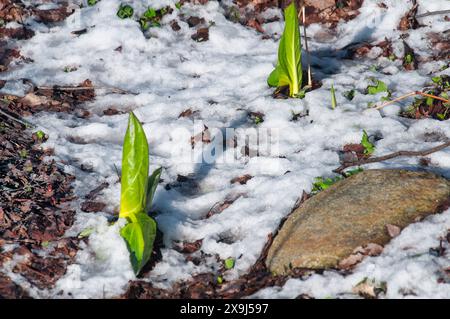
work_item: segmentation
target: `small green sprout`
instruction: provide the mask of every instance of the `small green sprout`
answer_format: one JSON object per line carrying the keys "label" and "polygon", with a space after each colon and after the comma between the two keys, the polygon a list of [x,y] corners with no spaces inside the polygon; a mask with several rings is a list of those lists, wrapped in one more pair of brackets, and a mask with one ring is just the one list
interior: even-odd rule
{"label": "small green sprout", "polygon": [[50,242],[48,241],[45,241],[41,242],[41,247],[43,248],[47,248],[50,244]]}
{"label": "small green sprout", "polygon": [[66,74],[67,73],[73,72],[78,70],[79,69],[75,66],[67,66],[66,67],[65,66],[63,70]]}
{"label": "small green sprout", "polygon": [[278,60],[276,68],[272,71],[267,80],[268,86],[279,88],[289,86],[289,97],[302,98],[300,97],[305,95],[300,93],[302,86],[302,74],[301,51],[300,35],[299,31],[298,12],[294,1],[289,6],[284,9],[285,17],[285,27],[279,43],[278,56]]}
{"label": "small green sprout", "polygon": [[88,0],[87,2],[88,6],[93,6],[100,0]]}
{"label": "small green sprout", "polygon": [[372,79],[372,80],[374,84],[367,87],[367,90],[368,94],[373,95],[375,95],[382,92],[389,92],[387,85],[383,82],[379,80],[375,79]]}
{"label": "small green sprout", "polygon": [[225,269],[229,270],[234,268],[235,264],[235,260],[232,258],[227,258],[226,260],[225,258],[224,265]]}
{"label": "small green sprout", "polygon": [[343,177],[341,176],[335,176],[337,177],[330,178],[316,177],[314,182],[313,185],[312,192],[315,193],[319,192],[328,188],[337,182],[343,179]]}
{"label": "small green sprout", "polygon": [[182,6],[182,3],[181,2],[177,2],[175,5],[176,9],[180,10]]}
{"label": "small green sprout", "polygon": [[331,85],[331,103],[332,109],[335,109],[337,107],[337,103],[335,94],[335,90],[333,85]]}
{"label": "small green sprout", "polygon": [[41,130],[40,130],[35,133],[37,138],[42,141],[45,137],[45,133]]}
{"label": "small green sprout", "polygon": [[144,12],[143,16],[146,18],[150,19],[156,17],[156,10],[152,8],[149,8]]}
{"label": "small green sprout", "polygon": [[263,122],[265,121],[261,118],[263,117],[257,116],[255,116],[254,121],[255,124],[258,125],[262,123]]}
{"label": "small green sprout", "polygon": [[369,140],[367,132],[364,129],[363,131],[363,135],[361,140],[361,144],[364,148],[364,154],[367,155],[371,155],[375,150],[375,146]]}
{"label": "small green sprout", "polygon": [[395,54],[392,54],[388,56],[388,59],[391,61],[395,61],[397,57],[396,56]]}
{"label": "small green sprout", "polygon": [[354,89],[347,91],[343,93],[343,96],[349,100],[350,101],[352,101],[354,99],[356,92],[356,90]]}
{"label": "small green sprout", "polygon": [[414,58],[413,54],[409,53],[405,55],[404,59],[404,63],[406,64],[410,64],[414,62]]}
{"label": "small green sprout", "polygon": [[223,282],[224,281],[222,276],[218,276],[217,279],[217,284],[221,285]]}
{"label": "small green sprout", "polygon": [[23,149],[19,151],[19,156],[24,159],[25,158],[29,157],[28,156],[28,151],[25,149]]}
{"label": "small green sprout", "polygon": [[133,16],[134,10],[130,5],[126,5],[122,4],[122,6],[121,4],[117,13],[117,16],[122,19],[130,18]]}
{"label": "small green sprout", "polygon": [[95,228],[91,227],[89,227],[85,229],[80,232],[77,237],[79,239],[85,238],[90,236],[95,230]]}
{"label": "small green sprout", "polygon": [[162,8],[157,10],[153,8],[148,8],[144,13],[139,20],[140,25],[142,30],[145,31],[152,27],[161,27],[161,20],[163,16],[169,13],[170,7],[164,7]]}
{"label": "small green sprout", "polygon": [[363,171],[363,169],[359,167],[358,168],[351,170],[349,170],[343,173],[343,176],[337,176],[329,178],[320,177],[316,177],[314,182],[313,184],[312,193],[317,193],[328,188],[334,184],[344,179],[353,175],[355,175]]}

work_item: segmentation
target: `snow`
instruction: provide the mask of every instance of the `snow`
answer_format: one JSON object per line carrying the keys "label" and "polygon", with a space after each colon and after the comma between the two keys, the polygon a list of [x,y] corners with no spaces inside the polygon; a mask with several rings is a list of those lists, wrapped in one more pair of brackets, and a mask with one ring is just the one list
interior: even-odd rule
{"label": "snow", "polygon": [[[276,230],[281,219],[289,213],[303,190],[310,191],[315,176],[330,176],[339,163],[338,151],[347,143],[359,143],[364,128],[371,136],[383,137],[376,144],[375,156],[399,150],[418,150],[434,146],[440,142],[425,142],[424,134],[435,132],[450,138],[449,123],[432,120],[411,121],[397,116],[406,103],[387,106],[382,112],[367,108],[369,102],[377,102],[382,97],[362,94],[373,76],[384,81],[396,97],[420,88],[431,81],[429,73],[438,74],[443,62],[430,62],[421,70],[404,72],[399,61],[392,62],[385,58],[355,61],[339,59],[342,48],[354,42],[393,39],[397,56],[402,56],[403,48],[396,26],[409,7],[404,1],[384,0],[389,10],[378,7],[379,1],[366,1],[359,16],[350,22],[339,24],[335,33],[329,33],[319,25],[311,25],[308,30],[315,74],[323,83],[322,87],[307,94],[305,99],[274,100],[265,80],[276,62],[278,39],[283,26],[282,20],[262,26],[274,37],[265,41],[253,30],[226,20],[218,2],[212,1],[203,6],[187,4],[180,9],[187,16],[193,14],[215,23],[210,28],[209,41],[197,44],[189,37],[195,31],[179,20],[181,31],[173,32],[167,22],[177,17],[176,10],[164,19],[162,28],[152,28],[143,35],[136,21],[117,19],[116,12],[121,0],[103,0],[94,6],[80,9],[65,21],[52,27],[33,24],[36,35],[28,41],[18,41],[22,55],[33,59],[35,63],[19,64],[3,75],[6,80],[28,78],[38,85],[74,85],[88,78],[98,87],[96,100],[83,106],[93,114],[86,119],[66,114],[43,113],[27,118],[50,136],[45,146],[55,148],[55,159],[63,162],[65,171],[76,175],[75,192],[80,198],[106,180],[110,185],[100,197],[108,205],[102,213],[89,214],[80,212],[78,201],[76,222],[66,236],[74,235],[91,226],[96,230],[53,290],[31,290],[34,297],[108,298],[122,294],[128,281],[134,279],[125,245],[117,230],[123,221],[110,226],[109,221],[119,207],[120,187],[115,168],[121,166],[121,148],[127,122],[127,114],[104,116],[102,111],[112,107],[125,112],[133,110],[142,122],[149,141],[151,171],[161,165],[164,183],[176,181],[178,175],[191,176],[195,183],[167,190],[158,186],[154,201],[157,223],[164,236],[163,258],[146,278],[157,286],[168,288],[178,280],[185,280],[196,274],[217,269],[221,266],[214,256],[236,259],[235,268],[227,273],[226,279],[230,280],[246,273],[257,259],[270,233]],[[332,271],[314,275],[306,280],[291,279],[281,288],[266,288],[252,297],[289,298],[305,293],[318,297],[358,297],[351,293],[351,288],[365,277],[388,282],[387,298],[415,297],[450,298],[450,285],[437,282],[439,269],[449,266],[449,253],[439,258],[428,254],[428,248],[438,246],[439,239],[450,227],[450,210],[407,228],[387,246],[381,256],[367,258],[348,277]],[[234,149],[228,148],[217,158],[205,156],[221,143],[226,128],[235,128],[240,138],[254,134],[256,125],[248,119],[247,112],[265,113],[264,122],[256,126],[265,138],[270,131],[272,138],[263,140],[259,157],[243,157],[239,149],[235,160],[228,159]],[[408,42],[420,56],[430,55],[425,33],[449,28],[441,15],[421,20],[426,27],[412,31]],[[199,266],[186,261],[183,255],[172,249],[173,241],[193,241],[203,239],[202,251],[213,256]],[[450,149],[430,155],[430,170],[450,178]],[[418,158],[398,158],[387,162],[372,164],[366,168],[417,167]],[[203,130],[203,125],[207,125],[216,141],[210,144],[197,143],[192,153],[190,138]],[[239,198],[220,214],[204,219],[211,206],[229,197]],[[419,1],[420,13],[448,7],[448,0]],[[137,13],[143,13],[148,5],[159,8],[176,1],[149,1],[131,2]],[[255,176],[245,185],[231,184],[229,180],[245,174]],[[195,120],[179,118],[179,114],[189,108],[198,111]],[[331,110],[330,84],[336,88],[337,109]],[[355,98],[350,102],[341,95],[352,88],[357,90]],[[308,109],[310,116],[291,121],[292,113],[303,113]],[[23,94],[24,87],[9,85],[8,91]],[[111,94],[112,87],[126,90],[127,94]],[[77,37],[70,32],[86,28],[88,32]],[[79,66],[75,72],[64,73],[65,66]],[[13,280],[27,285],[20,275],[13,273]],[[92,167],[92,173],[81,170],[81,165]],[[381,72],[370,70],[374,63]],[[327,41],[320,40],[325,31]],[[121,45],[122,52],[114,51]]]}

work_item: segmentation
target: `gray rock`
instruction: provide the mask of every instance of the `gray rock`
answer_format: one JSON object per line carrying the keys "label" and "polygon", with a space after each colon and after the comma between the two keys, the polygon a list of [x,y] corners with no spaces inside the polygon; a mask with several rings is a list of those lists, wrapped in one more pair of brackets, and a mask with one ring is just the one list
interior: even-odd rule
{"label": "gray rock", "polygon": [[288,274],[292,268],[324,269],[337,267],[340,261],[351,255],[356,248],[372,243],[384,246],[391,239],[385,225],[395,225],[402,229],[408,225],[428,215],[442,211],[444,207],[449,204],[450,196],[450,184],[448,180],[430,173],[401,170],[368,170],[341,181],[307,200],[291,214],[283,225],[269,250],[266,262],[269,269],[276,274]]}

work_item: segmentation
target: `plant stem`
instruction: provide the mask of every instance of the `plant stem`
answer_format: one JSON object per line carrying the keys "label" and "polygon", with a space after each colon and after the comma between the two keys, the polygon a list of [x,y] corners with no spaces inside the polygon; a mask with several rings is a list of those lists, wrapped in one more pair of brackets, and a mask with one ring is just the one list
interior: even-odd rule
{"label": "plant stem", "polygon": [[450,100],[448,100],[444,98],[433,95],[418,91],[415,91],[396,98],[390,101],[388,101],[380,105],[375,107],[376,110],[379,110],[387,106],[404,99],[410,97],[410,96],[419,95],[423,96],[428,97],[442,101],[445,103],[450,103]]}
{"label": "plant stem", "polygon": [[363,159],[353,162],[348,163],[344,163],[339,167],[332,171],[336,173],[342,174],[343,170],[349,167],[358,166],[371,163],[379,162],[387,160],[398,157],[402,157],[407,156],[411,157],[416,156],[425,156],[437,152],[446,148],[450,146],[450,139],[444,143],[433,148],[421,151],[400,151],[392,153],[387,155],[365,159]]}
{"label": "plant stem", "polygon": [[424,13],[419,15],[416,15],[416,18],[421,18],[434,15],[447,14],[449,14],[450,12],[450,10],[439,10],[441,11],[436,11]]}
{"label": "plant stem", "polygon": [[20,119],[13,117],[15,116],[10,115],[7,113],[1,110],[0,109],[0,114],[12,120],[17,122],[22,125],[26,127],[33,127],[35,126],[30,123],[28,123]]}

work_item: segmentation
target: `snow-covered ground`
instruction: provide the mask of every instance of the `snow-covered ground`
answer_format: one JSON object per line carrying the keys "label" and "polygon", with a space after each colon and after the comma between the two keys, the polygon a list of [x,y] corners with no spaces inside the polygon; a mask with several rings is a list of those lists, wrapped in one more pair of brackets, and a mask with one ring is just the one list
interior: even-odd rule
{"label": "snow-covered ground", "polygon": [[[331,171],[340,165],[338,152],[347,143],[359,143],[363,130],[379,138],[374,156],[401,150],[418,150],[438,145],[439,141],[425,141],[425,133],[437,133],[450,139],[450,124],[434,120],[409,120],[398,116],[401,105],[391,105],[380,111],[368,109],[368,102],[378,102],[381,96],[363,95],[372,76],[387,83],[394,96],[422,89],[430,80],[430,73],[437,76],[445,61],[424,63],[418,71],[403,71],[401,60],[391,61],[386,58],[358,60],[342,60],[340,49],[355,42],[391,39],[397,56],[402,57],[403,47],[396,29],[400,19],[411,7],[405,0],[366,1],[356,19],[338,25],[336,32],[322,36],[327,30],[318,24],[308,27],[315,76],[324,82],[322,87],[307,94],[305,99],[276,100],[271,97],[272,91],[265,81],[276,62],[278,39],[283,27],[283,21],[262,25],[274,39],[263,40],[256,31],[226,20],[219,2],[211,1],[203,6],[186,4],[180,9],[186,16],[195,15],[215,23],[209,29],[209,41],[198,43],[191,39],[192,29],[179,20],[180,31],[174,33],[168,22],[177,17],[177,10],[165,17],[161,28],[152,28],[144,35],[138,23],[130,19],[120,20],[116,15],[120,0],[102,0],[97,5],[79,10],[59,26],[48,28],[41,24],[33,24],[36,36],[20,43],[21,54],[35,61],[12,69],[2,77],[9,80],[28,78],[38,85],[74,85],[89,78],[97,88],[121,88],[130,94],[113,94],[107,89],[98,89],[96,100],[83,106],[94,114],[86,119],[63,113],[41,113],[29,118],[51,137],[45,146],[54,148],[56,158],[64,163],[66,171],[76,175],[76,192],[80,198],[106,180],[110,185],[100,198],[108,204],[104,213],[82,213],[78,206],[76,223],[67,235],[75,235],[87,228],[95,228],[88,245],[78,252],[76,260],[51,291],[31,290],[34,297],[113,297],[122,293],[128,281],[134,279],[125,244],[118,233],[119,223],[109,227],[108,220],[119,205],[120,187],[114,164],[120,168],[122,143],[128,114],[105,116],[102,111],[111,107],[123,111],[133,110],[142,122],[149,141],[151,170],[162,166],[164,183],[158,187],[154,202],[157,222],[164,235],[163,257],[146,279],[158,286],[167,288],[176,281],[189,279],[191,275],[220,268],[220,263],[213,256],[197,267],[172,248],[173,241],[192,241],[203,239],[202,252],[223,258],[236,258],[236,265],[224,279],[232,279],[246,273],[259,256],[269,234],[276,230],[281,219],[289,213],[303,190],[310,191],[315,176],[332,176]],[[416,297],[450,298],[450,283],[438,283],[442,269],[450,266],[450,247],[443,257],[435,257],[428,253],[429,248],[439,246],[439,240],[450,228],[450,210],[419,223],[411,225],[387,246],[381,256],[367,258],[348,277],[332,271],[314,275],[305,280],[291,279],[283,287],[266,288],[253,297],[292,298],[304,292],[316,297],[356,297],[351,289],[365,277],[387,282],[387,298]],[[206,157],[214,144],[197,144],[192,155],[190,138],[202,130],[205,124],[221,146],[225,128],[240,128],[239,136],[249,134],[257,128],[264,133],[271,132],[270,142],[261,142],[259,157],[244,157],[239,153],[236,160]],[[450,27],[441,15],[421,19],[424,27],[410,32],[407,42],[422,57],[431,53],[426,37],[427,32],[442,32]],[[430,170],[450,178],[450,148],[431,155]],[[401,158],[368,166],[372,168],[417,167],[418,158]],[[419,2],[419,13],[450,8],[450,0],[423,0]],[[238,199],[221,213],[205,219],[205,215],[214,204],[241,195]],[[133,3],[136,12],[141,13],[149,6],[156,8],[176,2],[143,0]],[[167,190],[162,185],[175,181],[178,175],[189,176],[194,182]],[[265,114],[263,123],[256,125],[249,119],[248,112],[261,112]],[[245,185],[231,184],[229,180],[245,174],[254,176]],[[333,83],[339,107],[332,111],[329,88]],[[188,108],[197,111],[194,121],[178,115]],[[351,103],[341,94],[353,88],[358,91]],[[292,122],[292,114],[307,111],[310,115]],[[70,33],[85,28],[89,31],[78,37]],[[78,71],[65,73],[65,66],[78,66]],[[80,169],[81,165],[92,167],[90,174]],[[22,282],[20,275],[14,274],[14,280]],[[224,154],[229,155],[235,149],[227,148]],[[389,10],[377,5],[384,1]],[[200,160],[203,151],[207,163]]]}

